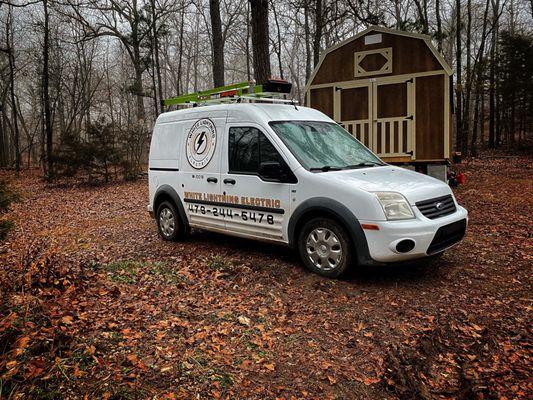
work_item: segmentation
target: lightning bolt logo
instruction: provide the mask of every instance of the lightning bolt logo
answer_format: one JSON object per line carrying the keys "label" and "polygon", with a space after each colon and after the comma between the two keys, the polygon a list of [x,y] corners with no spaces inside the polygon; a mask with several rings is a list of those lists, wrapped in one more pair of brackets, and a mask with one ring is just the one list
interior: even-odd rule
{"label": "lightning bolt logo", "polygon": [[209,163],[213,156],[216,143],[216,128],[213,122],[208,117],[195,122],[191,128],[187,136],[186,147],[186,152],[189,163],[193,168],[198,170],[203,168]]}
{"label": "lightning bolt logo", "polygon": [[195,151],[198,155],[199,154],[201,153],[199,151],[203,144],[206,138],[206,134],[205,132],[201,132],[196,141],[195,147]]}

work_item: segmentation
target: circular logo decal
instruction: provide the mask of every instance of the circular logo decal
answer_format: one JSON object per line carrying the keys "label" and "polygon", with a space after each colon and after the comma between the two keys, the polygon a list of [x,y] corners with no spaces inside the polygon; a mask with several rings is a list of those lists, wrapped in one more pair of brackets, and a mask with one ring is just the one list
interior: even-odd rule
{"label": "circular logo decal", "polygon": [[188,160],[191,166],[196,169],[202,169],[209,163],[213,156],[216,145],[216,129],[214,123],[209,119],[200,119],[192,127],[187,137],[186,150]]}

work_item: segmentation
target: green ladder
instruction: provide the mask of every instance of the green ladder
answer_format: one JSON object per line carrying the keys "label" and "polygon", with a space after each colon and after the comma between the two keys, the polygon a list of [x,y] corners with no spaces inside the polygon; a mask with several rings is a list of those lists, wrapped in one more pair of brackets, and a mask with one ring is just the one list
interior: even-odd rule
{"label": "green ladder", "polygon": [[216,104],[246,100],[267,100],[287,102],[292,103],[292,100],[287,100],[280,98],[289,93],[292,85],[286,81],[278,80],[270,80],[262,85],[256,85],[252,82],[243,82],[189,94],[187,94],[163,100],[163,105],[167,107],[174,105],[188,105],[211,104]]}

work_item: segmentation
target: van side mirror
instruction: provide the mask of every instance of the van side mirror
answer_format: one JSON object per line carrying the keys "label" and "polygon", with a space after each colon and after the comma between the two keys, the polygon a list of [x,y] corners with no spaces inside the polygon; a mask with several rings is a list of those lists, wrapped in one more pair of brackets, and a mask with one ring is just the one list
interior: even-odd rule
{"label": "van side mirror", "polygon": [[279,181],[284,181],[287,176],[287,171],[279,162],[275,161],[271,161],[267,162],[261,162],[259,169],[259,173],[260,177],[266,180]]}

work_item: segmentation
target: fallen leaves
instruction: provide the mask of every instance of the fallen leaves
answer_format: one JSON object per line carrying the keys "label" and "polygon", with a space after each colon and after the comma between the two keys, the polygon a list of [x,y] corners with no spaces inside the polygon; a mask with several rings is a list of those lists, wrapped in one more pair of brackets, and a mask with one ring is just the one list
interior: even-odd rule
{"label": "fallen leaves", "polygon": [[249,318],[241,315],[241,316],[238,317],[238,322],[242,325],[246,326],[250,326],[251,322]]}
{"label": "fallen leaves", "polygon": [[533,389],[527,379],[531,369],[531,343],[528,327],[531,308],[529,223],[532,205],[523,193],[530,185],[524,159],[521,166],[510,161],[497,165],[478,161],[467,167],[470,182],[456,192],[459,202],[470,210],[470,229],[464,242],[431,266],[407,268],[396,267],[357,271],[349,280],[331,281],[304,271],[289,250],[199,232],[183,243],[168,243],[158,239],[153,222],[145,213],[146,181],[91,188],[52,189],[30,177],[21,177],[26,199],[13,207],[13,219],[26,222],[0,250],[0,290],[6,291],[5,304],[0,304],[0,342],[6,345],[0,357],[0,375],[3,383],[24,382],[14,389],[21,398],[35,389],[59,392],[63,398],[244,398],[295,399],[427,397],[448,398],[472,395],[468,398],[526,398]]}

